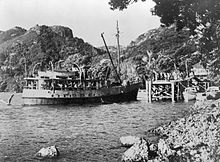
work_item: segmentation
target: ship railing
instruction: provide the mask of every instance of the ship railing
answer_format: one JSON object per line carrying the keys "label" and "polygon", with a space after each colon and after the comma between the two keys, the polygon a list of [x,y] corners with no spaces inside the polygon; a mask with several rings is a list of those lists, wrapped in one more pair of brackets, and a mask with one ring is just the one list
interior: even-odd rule
{"label": "ship railing", "polygon": [[27,89],[32,89],[51,90],[63,90],[67,91],[74,90],[95,90],[103,88],[107,88],[112,87],[119,86],[119,83],[116,84],[116,83],[109,81],[111,80],[97,79],[87,79],[83,80],[77,79],[55,79],[49,78],[51,79],[43,79],[43,83],[39,82],[39,80],[33,79],[27,80],[26,85],[22,88]]}
{"label": "ship railing", "polygon": [[37,89],[37,86],[25,86],[22,88],[27,89]]}

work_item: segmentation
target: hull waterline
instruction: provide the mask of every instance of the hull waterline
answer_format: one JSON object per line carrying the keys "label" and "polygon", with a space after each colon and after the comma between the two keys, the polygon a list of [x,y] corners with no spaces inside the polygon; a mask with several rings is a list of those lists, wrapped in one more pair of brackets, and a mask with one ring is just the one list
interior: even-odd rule
{"label": "hull waterline", "polygon": [[[112,88],[96,91],[97,90],[89,91],[81,91],[75,92],[73,91],[67,95],[67,91],[66,93],[55,93],[48,91],[47,96],[45,95],[40,95],[42,94],[37,95],[37,92],[33,93],[35,94],[34,96],[30,96],[30,92],[28,96],[28,92],[22,96],[24,105],[54,105],[63,104],[61,105],[68,104],[78,104],[99,103],[111,103],[120,102],[133,101],[137,100],[137,96],[139,88],[139,84],[137,84],[132,86],[124,88]],[[78,94],[79,96],[76,95]]]}

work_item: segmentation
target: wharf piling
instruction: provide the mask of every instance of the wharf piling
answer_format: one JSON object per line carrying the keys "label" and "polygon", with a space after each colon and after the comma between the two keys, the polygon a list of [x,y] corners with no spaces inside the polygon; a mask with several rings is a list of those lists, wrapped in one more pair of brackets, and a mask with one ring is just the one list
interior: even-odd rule
{"label": "wharf piling", "polygon": [[171,81],[165,80],[158,80],[154,81],[150,80],[147,80],[146,83],[146,90],[147,102],[152,102],[153,100],[156,101],[160,100],[171,99],[172,102],[178,101],[183,99],[182,94],[182,93],[187,85],[187,81],[185,80],[169,80]]}

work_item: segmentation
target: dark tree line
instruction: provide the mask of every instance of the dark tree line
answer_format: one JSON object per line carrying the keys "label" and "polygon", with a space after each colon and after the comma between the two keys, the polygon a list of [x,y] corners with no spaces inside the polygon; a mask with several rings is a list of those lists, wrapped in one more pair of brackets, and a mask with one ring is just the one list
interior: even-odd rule
{"label": "dark tree line", "polygon": [[[220,0],[153,0],[155,4],[151,11],[153,15],[159,15],[162,26],[169,26],[174,24],[178,32],[184,28],[188,28],[190,32],[191,43],[193,42],[198,52],[196,56],[191,56],[185,58],[193,60],[192,59],[196,58],[198,62],[202,61],[203,65],[210,68],[214,77],[219,76],[220,64],[220,48],[219,50],[220,42]],[[130,5],[135,2],[140,1],[148,1],[146,0],[110,0],[109,4],[113,10],[117,9],[121,10],[126,9]],[[180,55],[182,48],[175,53]],[[187,45],[191,45],[189,42]]]}

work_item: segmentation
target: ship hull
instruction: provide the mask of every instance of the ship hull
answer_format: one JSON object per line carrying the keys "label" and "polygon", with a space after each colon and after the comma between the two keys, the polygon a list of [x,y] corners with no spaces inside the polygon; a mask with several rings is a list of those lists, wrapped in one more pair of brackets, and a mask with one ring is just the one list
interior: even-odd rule
{"label": "ship hull", "polygon": [[133,101],[137,100],[137,96],[139,88],[139,84],[138,83],[126,87],[122,86],[106,88],[95,90],[83,90],[61,91],[54,91],[54,92],[50,90],[45,91],[33,90],[24,90],[22,96],[24,105],[43,105],[74,104],[78,104],[99,103],[113,103],[118,102]]}

